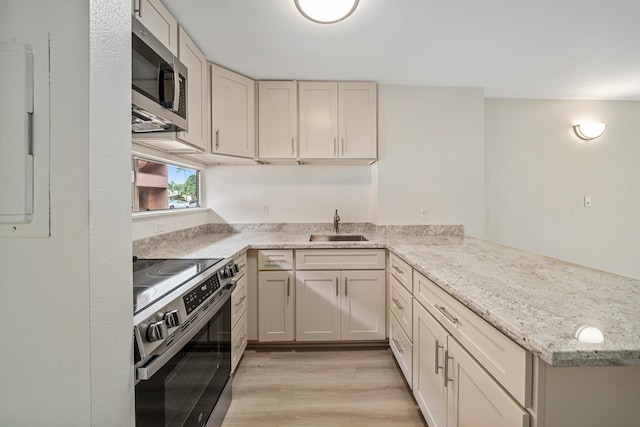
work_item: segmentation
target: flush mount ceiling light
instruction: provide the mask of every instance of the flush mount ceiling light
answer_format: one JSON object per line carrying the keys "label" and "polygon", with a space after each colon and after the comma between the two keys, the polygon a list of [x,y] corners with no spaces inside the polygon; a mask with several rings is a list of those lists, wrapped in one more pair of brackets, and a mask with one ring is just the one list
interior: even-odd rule
{"label": "flush mount ceiling light", "polygon": [[606,123],[581,123],[574,126],[574,131],[578,137],[584,140],[592,140],[601,136],[604,132],[606,127]]}
{"label": "flush mount ceiling light", "polygon": [[308,19],[317,23],[328,24],[340,22],[350,16],[358,6],[359,0],[294,0],[296,6],[300,13]]}

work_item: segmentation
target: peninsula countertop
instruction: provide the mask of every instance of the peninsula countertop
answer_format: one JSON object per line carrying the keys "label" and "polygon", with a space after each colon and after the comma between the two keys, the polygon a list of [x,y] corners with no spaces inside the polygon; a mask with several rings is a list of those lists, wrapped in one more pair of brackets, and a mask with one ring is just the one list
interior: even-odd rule
{"label": "peninsula countertop", "polygon": [[[246,231],[233,233],[192,233],[187,240],[179,233],[171,233],[164,239],[153,238],[134,242],[134,255],[141,257],[173,257],[178,258],[231,257],[253,249],[387,248],[510,338],[551,366],[612,366],[619,365],[640,366],[640,281],[596,270],[470,237],[445,235],[427,236],[391,233],[362,233],[370,240],[363,242],[309,242],[309,231],[279,232]],[[577,329],[584,326],[594,326],[604,334],[604,342],[595,344],[579,342],[576,338]]]}

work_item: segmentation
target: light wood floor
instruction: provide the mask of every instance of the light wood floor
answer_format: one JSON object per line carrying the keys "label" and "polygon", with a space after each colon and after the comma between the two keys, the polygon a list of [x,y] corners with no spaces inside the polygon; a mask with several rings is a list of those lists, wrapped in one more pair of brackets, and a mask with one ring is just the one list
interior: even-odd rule
{"label": "light wood floor", "polygon": [[233,379],[233,399],[222,427],[245,426],[293,426],[354,427],[361,426],[426,427],[425,423],[405,383],[389,349],[349,350],[246,351]]}

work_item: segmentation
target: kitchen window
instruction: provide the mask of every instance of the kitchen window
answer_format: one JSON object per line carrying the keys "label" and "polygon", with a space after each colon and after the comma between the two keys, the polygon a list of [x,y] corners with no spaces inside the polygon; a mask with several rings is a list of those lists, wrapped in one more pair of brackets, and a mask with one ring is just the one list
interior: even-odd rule
{"label": "kitchen window", "polygon": [[198,170],[182,165],[135,156],[132,159],[132,211],[136,212],[185,209],[199,207],[200,181],[200,175]]}

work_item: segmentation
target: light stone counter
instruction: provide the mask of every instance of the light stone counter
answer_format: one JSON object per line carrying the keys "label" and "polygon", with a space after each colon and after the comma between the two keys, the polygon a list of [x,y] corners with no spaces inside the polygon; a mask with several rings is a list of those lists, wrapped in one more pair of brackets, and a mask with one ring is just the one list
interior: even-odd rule
{"label": "light stone counter", "polygon": [[[231,257],[250,249],[361,248],[388,248],[499,330],[551,366],[591,366],[640,365],[640,281],[603,272],[460,235],[461,228],[446,230],[435,228],[425,232],[402,228],[399,234],[380,227],[346,228],[350,232],[364,234],[370,242],[309,242],[309,234],[324,231],[305,227],[285,227],[265,232],[259,227],[246,227],[235,233],[219,233],[210,231],[227,231],[204,226],[184,232],[171,233],[162,238],[145,239],[134,242],[134,254],[140,257]],[[581,343],[575,337],[576,330],[583,325],[594,326],[604,333],[604,342],[597,344]],[[441,235],[442,231],[453,231],[455,235]]]}

